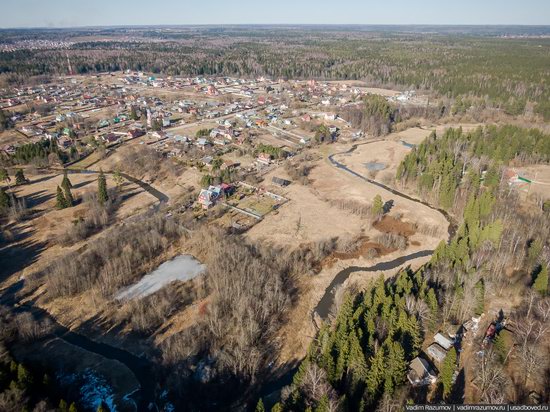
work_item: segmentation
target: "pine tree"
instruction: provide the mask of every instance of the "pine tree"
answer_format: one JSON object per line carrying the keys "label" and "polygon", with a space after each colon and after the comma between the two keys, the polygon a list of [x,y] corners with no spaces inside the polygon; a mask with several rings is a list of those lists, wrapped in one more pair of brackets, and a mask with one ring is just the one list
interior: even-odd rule
{"label": "pine tree", "polygon": [[536,264],[541,254],[543,248],[543,244],[541,240],[539,239],[535,239],[530,243],[527,254],[527,264],[530,270],[535,264]]}
{"label": "pine tree", "polygon": [[383,210],[384,204],[382,199],[380,195],[378,193],[374,198],[372,207],[372,211],[373,215],[378,217],[379,216],[383,214]]}
{"label": "pine tree", "polygon": [[8,173],[7,169],[3,168],[0,168],[0,181],[5,182],[9,185],[9,183],[11,180]]}
{"label": "pine tree", "polygon": [[69,408],[68,412],[78,412],[78,410],[75,403],[73,402],[72,402]]}
{"label": "pine tree", "polygon": [[32,376],[28,370],[21,364],[19,364],[17,370],[17,379],[19,386],[23,389],[25,389],[29,387],[32,383]]}
{"label": "pine tree", "polygon": [[60,412],[68,412],[68,407],[67,402],[63,399],[61,399],[59,403],[59,404],[58,408]]}
{"label": "pine tree", "polygon": [[65,169],[63,179],[61,185],[61,186],[64,190],[66,188],[70,189],[73,187],[71,182],[70,181],[68,177],[67,171]]}
{"label": "pine tree", "polygon": [[265,412],[265,408],[263,402],[264,401],[260,398],[258,401],[257,406],[256,404],[255,412]]}
{"label": "pine tree", "polygon": [[65,197],[62,190],[59,186],[57,186],[56,203],[57,210],[58,209],[63,209],[68,207],[67,199]]}
{"label": "pine tree", "polygon": [[494,341],[493,347],[498,359],[502,363],[504,363],[508,354],[510,338],[509,333],[505,328],[499,332]]}
{"label": "pine tree", "polygon": [[131,107],[130,116],[130,118],[135,121],[139,119],[136,108],[133,104]]}
{"label": "pine tree", "polygon": [[0,211],[6,210],[10,206],[11,202],[9,195],[5,192],[3,188],[0,188]]}
{"label": "pine tree", "polygon": [[212,184],[213,180],[213,179],[211,175],[205,174],[207,175],[203,175],[201,179],[201,186],[206,187],[210,186]]}
{"label": "pine tree", "polygon": [[100,405],[98,406],[97,411],[98,412],[110,412],[110,410],[108,406],[102,401]]}
{"label": "pine tree", "polygon": [[122,184],[123,180],[123,178],[119,170],[117,169],[116,169],[113,175],[113,180],[114,180],[116,185],[119,186]]}
{"label": "pine tree", "polygon": [[107,202],[108,198],[107,186],[106,182],[106,178],[102,170],[100,168],[100,172],[98,178],[98,199],[99,203],[103,205]]}
{"label": "pine tree", "polygon": [[533,288],[543,296],[546,296],[548,292],[548,280],[549,282],[548,273],[548,266],[545,264],[543,264],[533,283]]}
{"label": "pine tree", "polygon": [[476,283],[475,289],[477,305],[476,306],[476,314],[480,316],[483,312],[484,314],[485,306],[485,302],[484,304],[485,296],[485,286],[483,281],[482,279]]}
{"label": "pine tree", "polygon": [[71,192],[70,187],[66,186],[63,188],[64,194],[64,196],[66,201],[67,207],[69,207],[73,206],[74,202],[74,199]]}
{"label": "pine tree", "polygon": [[24,175],[24,173],[22,169],[18,169],[16,172],[15,177],[16,181],[16,185],[21,185],[27,183],[28,181]]}
{"label": "pine tree", "polygon": [[283,409],[280,403],[278,402],[271,408],[271,412],[283,412]]}
{"label": "pine tree", "polygon": [[456,350],[453,346],[448,352],[442,364],[440,377],[443,388],[443,397],[445,398],[451,393],[453,382],[453,376],[455,371],[457,358]]}

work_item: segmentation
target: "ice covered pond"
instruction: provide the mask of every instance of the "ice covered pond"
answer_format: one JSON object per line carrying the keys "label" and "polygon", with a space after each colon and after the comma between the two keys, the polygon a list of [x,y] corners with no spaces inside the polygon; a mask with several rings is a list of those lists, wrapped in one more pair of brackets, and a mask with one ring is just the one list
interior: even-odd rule
{"label": "ice covered pond", "polygon": [[116,294],[116,299],[121,300],[125,300],[144,297],[156,292],[173,281],[186,281],[194,278],[205,270],[206,266],[202,264],[191,255],[179,255],[173,259],[162,264],[152,272],[144,277],[138,282],[128,287],[123,289]]}
{"label": "ice covered pond", "polygon": [[364,164],[366,168],[370,171],[378,171],[383,170],[387,167],[386,166],[384,163],[376,162],[368,162]]}

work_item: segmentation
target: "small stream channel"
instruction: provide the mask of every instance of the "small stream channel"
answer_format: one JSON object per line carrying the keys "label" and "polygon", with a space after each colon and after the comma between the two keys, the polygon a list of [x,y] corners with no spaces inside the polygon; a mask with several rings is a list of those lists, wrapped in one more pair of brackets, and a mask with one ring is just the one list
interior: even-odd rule
{"label": "small stream channel", "polygon": [[[336,289],[346,281],[352,273],[363,271],[363,272],[386,271],[395,269],[400,267],[409,261],[422,257],[432,256],[434,250],[423,250],[407,255],[399,257],[391,261],[381,262],[369,267],[363,267],[351,266],[344,269],[337,273],[312,313],[312,318],[316,313],[323,319],[327,319],[334,302],[335,294]],[[449,224],[448,229],[448,242],[454,236],[457,226],[453,219],[445,210],[435,207],[424,201],[417,199],[381,183],[366,177],[348,168],[348,167],[334,159],[335,156],[347,154],[351,153],[356,150],[358,146],[363,145],[371,144],[383,141],[386,139],[378,139],[367,142],[356,144],[346,151],[333,154],[327,157],[332,165],[359,178],[364,181],[379,187],[397,196],[423,205],[442,214]],[[267,380],[260,390],[261,396],[271,398],[285,386],[290,384],[294,375],[298,367],[290,368],[283,375],[271,380]]]}

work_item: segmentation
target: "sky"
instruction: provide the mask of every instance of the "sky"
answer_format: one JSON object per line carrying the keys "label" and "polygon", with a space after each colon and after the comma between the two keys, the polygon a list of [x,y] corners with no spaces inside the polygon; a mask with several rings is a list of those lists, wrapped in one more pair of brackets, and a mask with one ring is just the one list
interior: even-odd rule
{"label": "sky", "polygon": [[82,26],[208,24],[218,25],[225,24],[447,24],[490,25],[500,24],[535,25],[550,25],[550,0],[197,0],[0,0],[0,28],[21,27],[73,27]]}

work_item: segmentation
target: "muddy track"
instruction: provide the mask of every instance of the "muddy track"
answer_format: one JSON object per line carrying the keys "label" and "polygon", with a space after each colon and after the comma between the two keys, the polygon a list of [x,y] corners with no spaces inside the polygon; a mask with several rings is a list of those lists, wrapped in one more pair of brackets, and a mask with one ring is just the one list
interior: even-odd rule
{"label": "muddy track", "polygon": [[[422,257],[433,255],[433,250],[424,250],[412,254],[399,257],[391,261],[381,262],[369,267],[358,267],[354,266],[348,267],[337,273],[333,280],[326,289],[324,294],[312,313],[313,318],[316,314],[322,319],[327,319],[334,301],[336,289],[346,281],[352,273],[361,271],[365,272],[384,271],[392,270],[400,267],[409,261]],[[446,211],[433,206],[426,202],[401,192],[377,181],[368,178],[356,172],[334,159],[335,156],[347,154],[351,153],[356,150],[359,145],[366,145],[383,141],[386,139],[378,139],[367,142],[353,145],[351,148],[343,152],[337,153],[327,156],[332,165],[366,182],[379,187],[391,193],[396,196],[421,204],[443,215],[449,224],[448,229],[448,241],[452,238],[456,231],[456,224],[452,218]]]}

